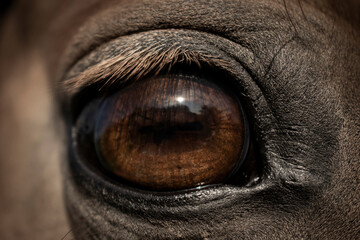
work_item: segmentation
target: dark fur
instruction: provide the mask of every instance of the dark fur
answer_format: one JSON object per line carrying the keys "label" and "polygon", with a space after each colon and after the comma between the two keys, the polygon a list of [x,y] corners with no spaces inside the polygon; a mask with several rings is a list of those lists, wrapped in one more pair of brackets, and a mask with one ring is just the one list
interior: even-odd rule
{"label": "dark fur", "polygon": [[[187,59],[207,63],[226,71],[241,86],[243,99],[248,103],[248,112],[265,166],[264,179],[254,187],[219,186],[187,193],[160,195],[123,187],[85,164],[81,157],[70,144],[64,169],[65,200],[72,231],[78,239],[356,239],[360,237],[360,180],[360,86],[359,11],[349,10],[358,7],[356,1],[343,2],[342,8],[334,1],[270,1],[266,0],[248,1],[159,1],[150,1],[95,3],[80,11],[81,2],[74,2],[69,11],[44,17],[42,21],[28,21],[25,38],[16,43],[26,49],[37,49],[41,52],[39,61],[47,72],[47,78],[54,87],[57,101],[67,102],[79,88],[100,80],[104,73],[110,75],[115,72],[119,76],[142,76],[144,69],[141,64],[133,66],[131,72],[115,71],[105,72],[98,66],[122,66],[143,59],[137,56],[149,56],[148,62],[156,62],[157,56],[165,51],[170,51],[165,56],[169,63],[185,53],[191,53]],[[21,14],[24,4],[19,4],[12,15]],[[161,46],[159,52],[153,51],[151,46]],[[16,56],[14,62],[20,62],[20,52]],[[18,40],[16,31],[11,36]],[[54,14],[59,5],[54,4]]]}

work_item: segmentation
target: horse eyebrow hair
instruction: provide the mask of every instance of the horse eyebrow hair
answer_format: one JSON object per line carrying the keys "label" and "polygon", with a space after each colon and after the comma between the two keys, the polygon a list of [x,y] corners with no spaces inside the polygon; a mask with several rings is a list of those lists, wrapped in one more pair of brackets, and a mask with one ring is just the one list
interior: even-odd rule
{"label": "horse eyebrow hair", "polygon": [[173,66],[177,63],[192,64],[196,64],[200,69],[203,64],[211,66],[221,66],[228,69],[228,62],[222,59],[218,56],[214,56],[203,51],[194,51],[182,48],[179,44],[175,44],[171,46],[160,45],[158,46],[138,47],[134,49],[133,47],[125,49],[121,53],[114,57],[100,62],[99,63],[88,68],[75,76],[62,81],[60,87],[68,94],[73,94],[86,87],[100,82],[101,88],[111,85],[115,83],[120,85],[130,81],[128,80],[136,81],[151,74],[151,76],[155,76],[164,70],[170,71]]}

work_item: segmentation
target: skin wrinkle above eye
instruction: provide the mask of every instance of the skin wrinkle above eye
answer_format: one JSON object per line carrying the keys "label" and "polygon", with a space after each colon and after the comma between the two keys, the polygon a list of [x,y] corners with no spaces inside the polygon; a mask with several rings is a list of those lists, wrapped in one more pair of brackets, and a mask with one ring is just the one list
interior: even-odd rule
{"label": "skin wrinkle above eye", "polygon": [[[177,1],[164,5],[155,1],[148,4],[147,1],[141,1],[130,6],[125,5],[118,9],[116,5],[93,16],[82,26],[69,43],[62,60],[62,67],[63,71],[68,71],[71,66],[89,52],[105,42],[121,36],[152,30],[151,24],[156,25],[156,29],[186,29],[200,31],[225,37],[242,45],[255,53],[258,58],[262,60],[265,66],[269,63],[264,61],[271,61],[268,57],[274,54],[278,51],[277,47],[281,46],[283,41],[290,38],[290,36],[296,34],[300,37],[304,34],[308,34],[306,28],[315,28],[317,32],[322,34],[327,31],[332,22],[324,25],[319,23],[324,21],[324,13],[319,12],[311,7],[312,2],[303,2],[300,6],[298,1],[287,1],[285,8],[282,1],[256,1],[239,2],[223,1],[224,6],[229,5],[226,9],[230,12],[222,19],[212,17],[213,8],[217,5],[216,1],[197,1],[191,4],[183,3]],[[146,13],[141,20],[133,17],[136,13],[141,11]],[[187,16],[188,12],[195,11],[202,11],[196,15]],[[167,7],[174,5],[181,4],[181,8]],[[293,26],[294,22],[296,25],[296,32]],[[186,23],[191,21],[191,26]],[[198,7],[193,5],[194,3],[199,5]],[[135,13],[129,16],[129,12]],[[302,13],[306,12],[306,18]],[[268,21],[260,21],[265,18]],[[227,27],[219,28],[220,25]],[[184,12],[178,11],[182,8]],[[186,10],[191,7],[191,11]],[[236,10],[236,14],[231,12]],[[274,3],[277,7],[273,7]]]}
{"label": "skin wrinkle above eye", "polygon": [[[292,25],[288,22],[288,14],[276,8],[269,8],[260,1],[255,4],[257,12],[264,11],[265,16],[268,14],[267,18],[270,24],[272,18],[276,21],[276,28],[271,24],[265,26],[266,22],[252,21],[246,18],[251,18],[251,11],[247,11],[243,13],[245,22],[234,18],[234,24],[237,25],[237,32],[229,31],[232,27],[228,26],[226,31],[220,30],[219,31],[215,28],[207,28],[212,26],[207,26],[208,23],[199,20],[199,27],[194,27],[197,31],[213,32],[217,35],[222,35],[226,38],[233,39],[232,35],[235,34],[242,41],[234,40],[239,44],[253,52],[254,57],[261,65],[270,67],[275,55],[281,50],[285,43],[294,37],[295,32],[291,30]],[[146,21],[139,23],[134,19],[126,24],[112,24],[111,21],[119,21],[123,19],[127,22],[127,8],[123,6],[121,9],[117,10],[112,9],[104,11],[100,14],[93,17],[85,24],[75,36],[69,46],[63,59],[63,67],[60,69],[68,69],[72,62],[88,51],[82,49],[92,49],[110,38],[115,38],[124,34],[131,33],[132,24],[137,28],[144,24],[143,31],[147,29],[146,25]],[[170,20],[166,20],[166,17],[161,15],[162,6],[158,6],[157,12],[157,18],[161,18],[165,17],[163,21],[169,21],[169,27],[181,28],[180,22],[175,22],[175,20],[173,25]],[[322,18],[307,17],[305,27],[310,27],[309,23],[313,24],[315,28],[319,29],[319,24],[317,20]],[[137,9],[136,4],[130,11],[138,11],[143,8],[148,8],[147,11],[151,12],[154,6],[145,4]],[[297,24],[301,23],[303,10],[296,14],[291,14]],[[260,78],[265,75],[268,69],[263,70],[258,66],[256,66],[257,71],[256,75]],[[308,12],[311,12],[306,5],[302,7]],[[294,8],[291,2],[289,4],[288,9]],[[238,10],[240,10],[243,3],[239,3]],[[250,67],[246,69],[252,71],[255,67]],[[244,6],[245,10],[254,7]],[[246,26],[250,21],[251,25],[247,26],[249,31],[246,30]],[[258,29],[254,33],[254,24]],[[242,65],[247,65],[248,61],[244,61]],[[130,45],[128,49],[133,49],[134,46]],[[135,33],[141,31],[140,27]],[[207,6],[202,6],[206,11]],[[186,18],[182,21],[186,24]],[[116,20],[120,15],[121,19]],[[222,45],[214,43],[220,47]],[[252,58],[248,60],[254,62]],[[264,30],[259,31],[262,27]],[[301,38],[298,34],[296,37]],[[169,11],[165,6],[165,10]],[[148,23],[152,22],[152,18]],[[320,31],[325,31],[321,28]],[[163,28],[158,26],[157,28]]]}
{"label": "skin wrinkle above eye", "polygon": [[[223,6],[228,5],[228,9],[229,13],[224,15],[224,19],[219,19],[220,16],[212,17],[216,1],[206,1],[206,4],[200,0],[192,3],[193,4],[182,3],[180,8],[173,7],[169,8],[169,6],[180,4],[180,2],[174,2],[164,5],[155,1],[150,4],[141,4],[127,7],[123,6],[118,9],[115,7],[111,9],[102,11],[100,14],[94,16],[86,22],[72,39],[63,58],[61,69],[68,70],[72,64],[91,50],[97,47],[103,43],[120,36],[152,30],[152,25],[157,25],[156,29],[167,29],[171,28],[180,29],[187,29],[210,33],[224,37],[236,42],[248,48],[259,56],[256,56],[262,60],[264,65],[267,65],[268,58],[278,51],[278,48],[285,39],[289,39],[294,32],[281,2],[275,4],[280,6],[277,8],[267,1],[254,1],[240,2],[223,1]],[[145,12],[144,18],[140,19],[132,18],[138,12]],[[197,15],[186,16],[192,11],[196,9],[202,12]],[[219,28],[220,24],[227,26],[224,28]],[[264,18],[268,21],[258,21]],[[129,12],[134,13],[129,17]],[[191,7],[191,11],[186,10]],[[180,13],[179,9],[184,9]],[[231,12],[236,10],[236,14]],[[271,23],[276,21],[276,25]],[[190,27],[188,22],[192,23]]]}

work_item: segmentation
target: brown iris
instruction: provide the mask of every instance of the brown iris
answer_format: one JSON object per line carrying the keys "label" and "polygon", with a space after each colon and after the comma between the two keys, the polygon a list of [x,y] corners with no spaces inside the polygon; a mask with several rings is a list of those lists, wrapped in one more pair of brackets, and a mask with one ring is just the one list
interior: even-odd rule
{"label": "brown iris", "polygon": [[236,97],[230,92],[224,90],[214,83],[191,76],[171,75],[169,76],[151,78],[131,84],[118,92],[106,98],[101,105],[95,128],[96,150],[102,164],[106,169],[119,177],[137,185],[155,190],[175,190],[195,187],[206,184],[219,183],[227,179],[238,165],[239,159],[243,149],[245,137],[244,122],[240,105]]}

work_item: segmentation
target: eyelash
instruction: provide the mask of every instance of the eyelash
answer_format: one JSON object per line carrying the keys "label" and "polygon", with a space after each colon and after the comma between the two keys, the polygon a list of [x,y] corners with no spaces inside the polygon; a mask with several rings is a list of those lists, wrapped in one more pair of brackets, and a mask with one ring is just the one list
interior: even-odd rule
{"label": "eyelash", "polygon": [[172,46],[169,48],[162,48],[154,46],[153,48],[135,49],[124,49],[120,55],[83,69],[80,72],[70,73],[62,84],[64,89],[70,92],[75,92],[82,88],[99,82],[101,86],[99,89],[116,84],[120,87],[130,81],[142,79],[148,76],[154,76],[171,71],[177,65],[182,64],[190,66],[196,66],[200,68],[204,66],[221,66],[223,70],[229,68],[228,63],[220,58],[204,53],[181,49],[180,47]]}
{"label": "eyelash", "polygon": [[[96,98],[104,98],[139,80],[140,75],[142,79],[149,77],[154,77],[160,75],[178,74],[187,73],[206,78],[209,76],[213,77],[217,77],[225,79],[225,85],[233,82],[226,71],[218,69],[208,62],[202,62],[196,59],[192,61],[185,61],[175,62],[170,65],[164,65],[160,71],[150,71],[145,74],[136,74],[135,72],[126,78],[125,80],[120,78],[114,78],[110,81],[103,78],[98,78],[89,82],[95,82],[90,84],[85,84],[85,86],[77,90],[77,93],[73,94],[70,106],[72,119],[73,123],[86,103]],[[69,89],[77,79],[81,79],[89,81],[87,78],[80,76],[81,77],[71,78],[63,84]],[[229,86],[234,87],[241,92],[238,86]],[[156,69],[156,66],[152,67]],[[116,74],[114,73],[110,75]]]}

